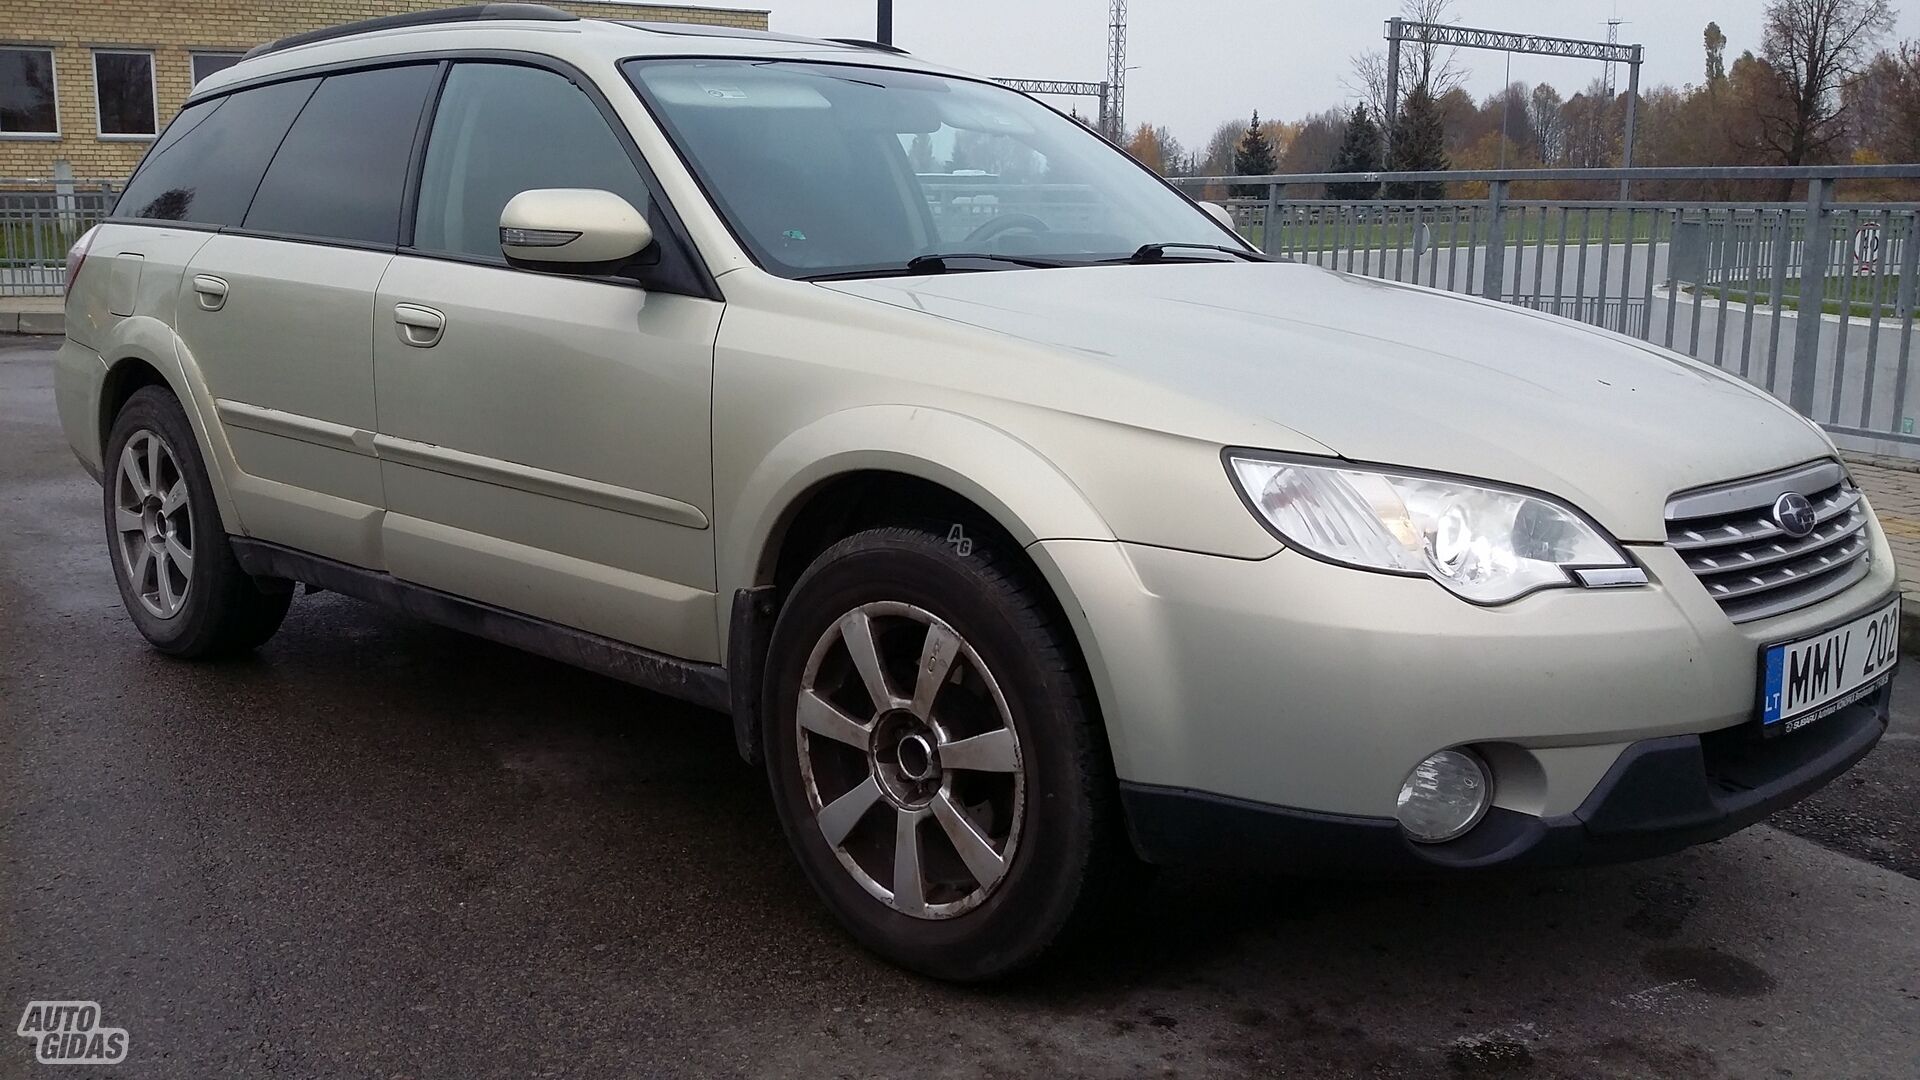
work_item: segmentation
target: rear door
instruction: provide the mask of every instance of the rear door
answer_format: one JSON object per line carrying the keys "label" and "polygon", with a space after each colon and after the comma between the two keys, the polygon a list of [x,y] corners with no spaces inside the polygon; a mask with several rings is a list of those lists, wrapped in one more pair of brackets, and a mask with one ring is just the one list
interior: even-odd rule
{"label": "rear door", "polygon": [[373,297],[396,249],[408,167],[438,64],[414,64],[332,74],[244,91],[222,108],[293,114],[237,225],[203,245],[186,269],[178,304],[178,335],[206,380],[240,473],[229,486],[250,534],[362,566],[381,566],[378,519],[385,502],[374,448]]}
{"label": "rear door", "polygon": [[379,448],[389,508],[384,539],[391,572],[409,580],[689,659],[718,660],[711,512],[710,401],[713,349],[723,305],[694,288],[641,287],[633,282],[536,273],[508,268],[499,245],[499,213],[513,195],[538,187],[612,190],[649,215],[667,260],[692,258],[645,183],[631,144],[617,131],[601,101],[565,74],[525,63],[457,62],[447,77],[426,144],[411,244],[396,257],[379,291],[374,352],[380,408]]}

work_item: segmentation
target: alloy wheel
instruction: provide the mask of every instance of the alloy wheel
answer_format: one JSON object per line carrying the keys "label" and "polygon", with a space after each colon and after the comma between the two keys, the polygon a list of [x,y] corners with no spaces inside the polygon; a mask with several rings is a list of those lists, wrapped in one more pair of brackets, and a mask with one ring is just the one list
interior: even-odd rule
{"label": "alloy wheel", "polygon": [[874,602],[845,613],[816,642],[803,675],[796,713],[798,765],[815,823],[844,868],[868,893],[903,914],[922,919],[948,919],[978,907],[1005,878],[1017,850],[1026,794],[1020,741],[1000,686],[974,649],[947,623],[924,609],[900,602]]}
{"label": "alloy wheel", "polygon": [[146,611],[161,619],[173,618],[184,606],[190,592],[195,549],[191,510],[186,481],[172,452],[157,432],[142,428],[128,439],[116,467],[114,483],[114,525],[115,545],[130,588]]}

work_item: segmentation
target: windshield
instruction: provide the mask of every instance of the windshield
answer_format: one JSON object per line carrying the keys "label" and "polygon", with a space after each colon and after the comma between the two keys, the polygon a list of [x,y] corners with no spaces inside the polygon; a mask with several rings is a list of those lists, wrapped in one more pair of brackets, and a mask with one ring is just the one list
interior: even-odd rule
{"label": "windshield", "polygon": [[1237,239],[1191,203],[1080,124],[1004,87],[920,73],[832,64],[705,59],[628,61],[624,68],[732,228],[764,268],[789,278],[903,272],[911,261],[928,255],[994,254],[1021,260],[971,263],[967,269],[1086,263],[1129,256],[1146,244],[1240,245]]}

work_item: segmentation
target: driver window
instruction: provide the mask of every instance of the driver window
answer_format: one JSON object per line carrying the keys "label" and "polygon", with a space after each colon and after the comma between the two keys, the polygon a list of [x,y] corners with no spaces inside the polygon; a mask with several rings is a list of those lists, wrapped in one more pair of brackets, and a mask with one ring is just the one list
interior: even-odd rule
{"label": "driver window", "polygon": [[509,199],[523,191],[540,188],[594,188],[617,193],[644,213],[649,209],[649,196],[629,156],[591,100],[567,79],[544,69],[511,64],[465,63],[456,65],[447,79],[428,140],[414,235],[415,249],[503,260],[498,235],[499,215]]}

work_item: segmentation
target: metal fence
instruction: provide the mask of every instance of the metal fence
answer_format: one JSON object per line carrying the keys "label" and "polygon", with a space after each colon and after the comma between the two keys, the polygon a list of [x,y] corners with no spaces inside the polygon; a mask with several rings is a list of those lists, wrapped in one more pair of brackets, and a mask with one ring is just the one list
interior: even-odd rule
{"label": "metal fence", "polygon": [[82,233],[105,218],[115,204],[117,185],[111,181],[0,177],[0,296],[58,296],[63,290],[66,253]]}
{"label": "metal fence", "polygon": [[[1920,203],[1840,201],[1849,182],[1920,179],[1919,166],[1488,171],[1444,173],[1181,178],[1190,189],[1264,192],[1225,200],[1243,234],[1271,254],[1346,272],[1478,295],[1604,327],[1688,354],[1759,385],[1825,426],[1843,446],[1920,459],[1920,379],[1911,378],[1920,254]],[[1526,198],[1544,182],[1598,181],[1631,183],[1690,181],[1775,190],[1786,180],[1805,185],[1806,199],[1787,202],[1606,201]],[[1479,198],[1341,200],[1307,197],[1327,183],[1473,184],[1487,193]]]}
{"label": "metal fence", "polygon": [[[1914,379],[1916,292],[1920,287],[1920,203],[1842,201],[1849,182],[1920,181],[1920,165],[1783,169],[1760,168],[1492,171],[1392,174],[1314,174],[1180,179],[1191,188],[1262,192],[1226,201],[1242,231],[1269,253],[1337,270],[1474,294],[1586,322],[1680,351],[1745,378],[1825,425],[1844,446],[1920,459],[1920,379]],[[0,179],[0,296],[60,294],[66,251],[78,236],[110,212],[116,197],[111,181]],[[1011,185],[1003,179],[954,175],[932,185],[928,200],[944,234],[968,232],[982,220],[1018,209],[1090,228],[1107,208],[1090,205],[1074,185]],[[1805,185],[1806,199],[1789,202],[1608,201],[1528,198],[1542,183],[1679,181],[1776,187],[1786,180]],[[1312,197],[1325,184],[1354,182],[1483,187],[1484,198],[1337,200]]]}

